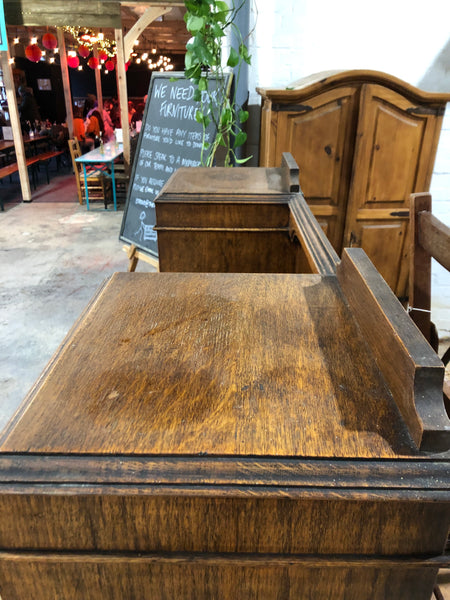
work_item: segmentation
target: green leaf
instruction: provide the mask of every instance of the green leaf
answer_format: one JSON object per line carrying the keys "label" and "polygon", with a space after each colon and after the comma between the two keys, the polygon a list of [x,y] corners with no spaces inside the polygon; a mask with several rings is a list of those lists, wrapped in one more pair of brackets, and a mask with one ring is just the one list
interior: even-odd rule
{"label": "green leaf", "polygon": [[226,24],[229,13],[230,12],[228,8],[226,10],[215,13],[214,17],[216,22],[218,22]]}
{"label": "green leaf", "polygon": [[198,84],[198,90],[201,91],[206,91],[207,89],[207,81],[205,77],[201,77]]}
{"label": "green leaf", "polygon": [[195,56],[198,62],[199,62],[206,66],[214,66],[217,62],[209,47],[206,42],[204,38],[201,34],[197,34],[194,39],[192,46],[189,48]]}
{"label": "green leaf", "polygon": [[222,0],[216,0],[214,3],[217,8],[217,12],[229,12],[230,10],[226,2]]}
{"label": "green leaf", "polygon": [[199,124],[203,124],[203,115],[201,111],[199,110],[197,110],[195,114],[195,119]]}
{"label": "green leaf", "polygon": [[[200,101],[201,99],[201,92],[198,88],[194,90],[193,99],[193,101]],[[200,82],[203,79],[200,79],[199,84]]]}
{"label": "green leaf", "polygon": [[222,27],[217,23],[215,23],[212,28],[212,32],[215,39],[220,38],[225,36],[226,35]]}
{"label": "green leaf", "polygon": [[249,161],[253,156],[253,155],[250,156],[245,158],[239,159],[236,156],[235,158],[235,162],[238,164],[243,164]]}
{"label": "green leaf", "polygon": [[239,56],[235,49],[231,48],[229,57],[227,62],[227,66],[234,67],[238,65],[239,63]]}
{"label": "green leaf", "polygon": [[188,50],[185,55],[185,69],[190,69],[193,65],[193,55],[191,51],[189,50]]}
{"label": "green leaf", "polygon": [[250,65],[251,63],[251,57],[248,53],[248,50],[245,44],[241,43],[239,47],[239,54],[242,59],[248,64]]}
{"label": "green leaf", "polygon": [[236,135],[234,143],[234,147],[238,147],[243,145],[246,141],[247,139],[247,135],[245,132],[241,131]]}
{"label": "green leaf", "polygon": [[201,65],[197,64],[192,67],[188,69],[185,69],[185,75],[187,79],[198,79],[201,75]]}
{"label": "green leaf", "polygon": [[249,112],[242,109],[241,109],[238,114],[239,119],[240,123],[244,123],[248,120],[249,116]]}
{"label": "green leaf", "polygon": [[187,19],[186,22],[186,27],[188,31],[195,34],[197,33],[204,27],[205,23],[205,19],[191,14]]}
{"label": "green leaf", "polygon": [[227,108],[222,111],[221,118],[221,123],[222,127],[226,127],[228,124],[232,123],[233,117],[231,108]]}

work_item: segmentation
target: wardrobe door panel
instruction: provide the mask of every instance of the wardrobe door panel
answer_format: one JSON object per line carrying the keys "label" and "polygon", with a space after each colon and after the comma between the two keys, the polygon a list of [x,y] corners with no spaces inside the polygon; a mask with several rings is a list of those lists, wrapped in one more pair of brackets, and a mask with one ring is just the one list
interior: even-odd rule
{"label": "wardrobe door panel", "polygon": [[290,152],[299,166],[300,172],[300,182],[304,195],[314,215],[327,220],[328,236],[335,249],[339,252],[341,248],[345,219],[353,152],[353,142],[356,126],[355,109],[357,105],[356,90],[351,87],[343,87],[306,100],[301,106],[289,105],[277,106],[278,111],[276,145],[276,156],[281,160],[282,152]]}
{"label": "wardrobe door panel", "polygon": [[436,140],[436,113],[425,107],[418,107],[401,94],[378,85],[367,84],[362,87],[353,169],[347,212],[347,222],[343,242],[343,246],[360,245],[369,255],[377,268],[398,296],[405,296],[407,292],[407,267],[401,263],[408,259],[407,240],[407,230],[409,219],[409,194],[428,188],[431,169],[434,159]]}

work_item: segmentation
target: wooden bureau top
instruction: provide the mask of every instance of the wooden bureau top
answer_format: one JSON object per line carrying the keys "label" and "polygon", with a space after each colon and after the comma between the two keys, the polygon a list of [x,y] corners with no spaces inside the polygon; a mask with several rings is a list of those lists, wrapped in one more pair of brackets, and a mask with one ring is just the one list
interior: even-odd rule
{"label": "wooden bureau top", "polygon": [[108,454],[339,457],[390,458],[418,453],[373,357],[347,305],[336,278],[317,275],[243,274],[116,273],[102,288],[81,317],[3,435],[0,451],[26,453],[97,453]]}
{"label": "wooden bureau top", "polygon": [[[259,202],[264,201],[264,196],[279,196],[289,192],[285,185],[282,168],[263,168],[241,167],[231,170],[229,177],[224,177],[222,170],[205,167],[188,168],[182,167],[176,171],[162,189],[158,197],[158,201],[166,200],[167,196],[174,197],[179,195],[184,198],[192,194],[205,197],[211,202],[215,196],[225,196],[224,200],[249,195],[256,197]],[[297,169],[297,184],[298,182],[298,167]]]}

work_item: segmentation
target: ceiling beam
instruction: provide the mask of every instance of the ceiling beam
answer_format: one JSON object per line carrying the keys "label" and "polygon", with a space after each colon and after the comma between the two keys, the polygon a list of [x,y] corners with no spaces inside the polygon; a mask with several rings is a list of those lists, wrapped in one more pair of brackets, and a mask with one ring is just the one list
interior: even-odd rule
{"label": "ceiling beam", "polygon": [[86,27],[121,27],[120,1],[114,0],[72,0],[68,2],[64,0],[4,0],[5,18],[7,25],[14,25],[37,26],[43,25],[59,27],[76,25]]}
{"label": "ceiling beam", "polygon": [[134,41],[139,38],[141,34],[147,27],[150,23],[159,17],[171,11],[171,7],[162,7],[150,6],[133,26],[124,38],[124,54],[127,59],[130,56],[133,46]]}

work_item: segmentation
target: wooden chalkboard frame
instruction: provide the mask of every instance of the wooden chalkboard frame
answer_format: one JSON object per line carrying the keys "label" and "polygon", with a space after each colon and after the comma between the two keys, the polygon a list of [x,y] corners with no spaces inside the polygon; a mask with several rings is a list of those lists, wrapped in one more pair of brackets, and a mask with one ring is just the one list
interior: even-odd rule
{"label": "wooden chalkboard frame", "polygon": [[[160,146],[166,148],[167,144],[160,141],[174,138],[153,135],[153,131],[158,133],[158,128],[173,130],[156,124],[154,111],[162,94],[161,90],[163,86],[156,87],[159,82],[163,81],[169,90],[169,95],[176,83],[181,82],[180,89],[193,91],[194,85],[186,79],[183,72],[153,72],[151,79],[141,129],[133,162],[127,196],[119,239],[141,251],[157,258],[158,254],[156,233],[153,228],[155,224],[154,201],[172,173],[176,171],[180,166],[187,166],[181,161],[194,162],[200,163],[201,149],[198,145],[198,138],[195,144],[198,151],[193,150],[191,145],[187,151],[185,145],[169,145],[173,152],[169,157],[174,163],[165,167],[168,171],[159,172],[157,177],[147,177],[144,173],[153,174],[156,164],[159,170],[164,166],[163,162],[157,164],[155,156],[157,152],[166,156],[164,152],[157,150]],[[200,104],[188,97],[184,102],[191,104],[185,105],[189,118],[185,118],[183,122],[187,135],[197,135],[202,132],[202,125],[195,120],[195,113]],[[228,72],[225,76],[225,88],[229,94],[231,84],[232,74]],[[210,142],[214,139],[217,130],[212,122],[208,129]],[[145,147],[151,137],[156,141],[151,150]],[[183,136],[175,140],[175,144],[189,143]],[[137,190],[143,190],[142,197],[137,197]],[[209,81],[218,82],[214,77],[209,77]],[[185,157],[188,152],[190,158]],[[162,107],[159,105],[161,115]],[[157,192],[153,193],[156,186]],[[154,97],[158,93],[160,97]],[[163,179],[164,183],[160,185]]]}

